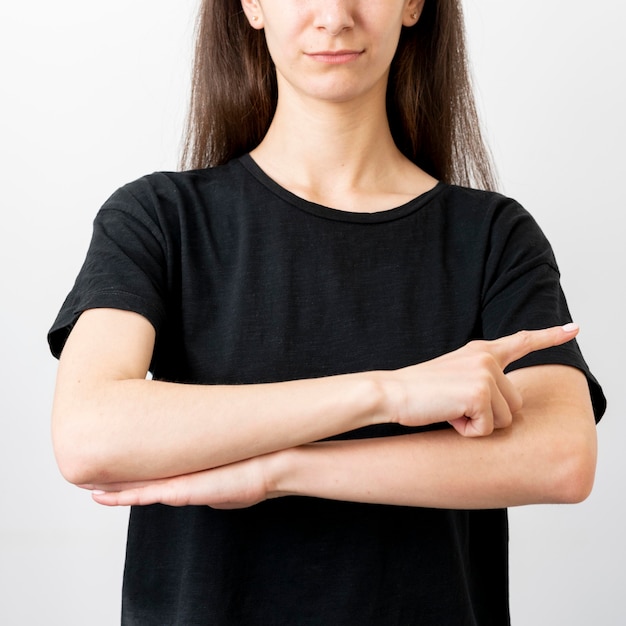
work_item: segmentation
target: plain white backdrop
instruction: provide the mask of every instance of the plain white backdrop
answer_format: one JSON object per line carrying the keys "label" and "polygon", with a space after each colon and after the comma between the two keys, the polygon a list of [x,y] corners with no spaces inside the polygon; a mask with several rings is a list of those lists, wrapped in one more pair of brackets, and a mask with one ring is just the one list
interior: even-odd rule
{"label": "plain white backdrop", "polygon": [[[175,169],[187,98],[195,0],[111,0],[105,3],[31,0],[0,5],[0,154],[1,368],[0,507],[0,623],[7,625],[103,626],[118,623],[127,510],[98,508],[86,494],[65,483],[56,469],[49,438],[49,416],[56,364],[47,351],[46,333],[84,258],[94,213],[119,185],[154,170]],[[626,623],[623,520],[626,508],[623,480],[626,475],[623,380],[624,330],[624,200],[622,186],[625,168],[626,48],[622,34],[626,10],[617,0],[528,0],[519,4],[500,0],[464,0],[479,103],[505,192],[521,201],[535,216],[554,245],[573,316],[582,327],[580,346],[609,399],[609,409],[599,428],[600,453],[595,491],[585,503],[575,506],[536,506],[511,511],[511,590],[514,626],[618,626]]]}

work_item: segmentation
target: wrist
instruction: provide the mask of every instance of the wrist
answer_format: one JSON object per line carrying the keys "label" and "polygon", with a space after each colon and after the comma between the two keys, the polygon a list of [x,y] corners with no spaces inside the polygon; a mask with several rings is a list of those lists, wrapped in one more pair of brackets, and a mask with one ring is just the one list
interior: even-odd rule
{"label": "wrist", "polygon": [[298,448],[292,448],[278,451],[259,458],[262,460],[262,469],[267,499],[276,498],[291,495],[297,495],[293,488],[293,477],[298,455]]}
{"label": "wrist", "polygon": [[375,402],[377,420],[373,423],[400,423],[401,419],[401,412],[400,408],[406,404],[403,398],[403,388],[399,381],[392,375],[395,371],[378,371],[371,372],[373,384],[376,388]]}
{"label": "wrist", "polygon": [[394,413],[392,409],[392,399],[393,382],[387,371],[368,371],[355,375],[360,377],[360,381],[359,396],[362,402],[362,415],[366,415],[366,418],[361,420],[357,427],[369,426],[378,424],[387,423],[394,421]]}

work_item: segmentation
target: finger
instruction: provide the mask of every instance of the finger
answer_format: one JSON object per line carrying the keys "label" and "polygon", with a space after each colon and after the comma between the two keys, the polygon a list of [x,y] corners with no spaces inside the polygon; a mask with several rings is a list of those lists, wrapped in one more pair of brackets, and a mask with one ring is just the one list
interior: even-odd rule
{"label": "finger", "polygon": [[119,496],[121,492],[107,492],[102,490],[96,489],[92,489],[91,494],[92,498],[99,504],[107,506],[119,506]]}
{"label": "finger", "polygon": [[489,351],[497,361],[503,370],[510,364],[532,352],[560,345],[572,340],[579,333],[579,327],[575,324],[567,324],[563,326],[557,326],[539,330],[528,331],[524,330],[508,336],[490,342]]}
{"label": "finger", "polygon": [[157,501],[148,502],[142,493],[147,488],[140,488],[126,491],[109,492],[96,489],[92,491],[92,497],[99,504],[107,506],[134,506],[144,504],[154,503]]}
{"label": "finger", "polygon": [[518,409],[518,404],[521,405],[521,398],[519,392],[507,388],[506,391],[496,388],[492,396],[493,428],[496,429],[506,428],[510,426],[512,421],[513,412]]}
{"label": "finger", "polygon": [[511,425],[512,421],[513,415],[522,408],[523,402],[522,395],[520,391],[504,373],[500,372],[496,380],[496,388],[492,396],[492,401],[494,420],[494,428],[505,428]]}
{"label": "finger", "polygon": [[465,416],[448,421],[458,433],[465,437],[471,438],[488,436],[493,432],[494,424],[493,415],[490,410],[485,410],[480,414],[470,417]]}
{"label": "finger", "polygon": [[466,437],[481,437],[489,435],[493,432],[494,426],[494,418],[491,398],[492,392],[489,388],[485,387],[475,393],[471,402],[466,406],[464,416],[448,421],[460,434]]}
{"label": "finger", "polygon": [[494,378],[489,386],[484,388],[481,393],[476,393],[473,401],[466,408],[466,414],[462,417],[448,421],[459,433],[466,437],[480,437],[490,435],[494,429],[506,428],[511,425],[514,413],[522,407],[522,397],[520,392],[510,380],[501,371],[496,370]]}
{"label": "finger", "polygon": [[140,506],[158,503],[169,504],[175,506],[181,506],[188,503],[186,499],[186,492],[178,485],[172,485],[172,479],[160,482],[146,483],[141,486],[133,487],[116,491],[108,491],[97,489],[92,490],[92,496],[96,502],[109,506]]}

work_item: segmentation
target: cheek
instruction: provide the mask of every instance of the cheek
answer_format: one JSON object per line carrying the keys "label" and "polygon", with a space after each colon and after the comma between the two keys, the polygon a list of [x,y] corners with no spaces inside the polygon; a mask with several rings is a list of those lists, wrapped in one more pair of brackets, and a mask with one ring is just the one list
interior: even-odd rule
{"label": "cheek", "polygon": [[381,57],[385,58],[386,62],[390,63],[397,49],[401,30],[399,29],[396,31],[388,31],[382,35],[380,39],[380,47],[379,51]]}
{"label": "cheek", "polygon": [[297,39],[294,34],[283,29],[274,27],[264,29],[266,43],[271,56],[274,62],[278,64],[282,61],[294,58],[298,50],[298,46]]}

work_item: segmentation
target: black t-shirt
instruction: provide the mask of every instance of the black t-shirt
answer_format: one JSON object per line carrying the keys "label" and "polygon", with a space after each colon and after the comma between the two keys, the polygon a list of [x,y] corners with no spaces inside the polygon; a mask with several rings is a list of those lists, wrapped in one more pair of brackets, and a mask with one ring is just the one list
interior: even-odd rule
{"label": "black t-shirt", "polygon": [[[338,211],[303,200],[271,181],[247,155],[221,167],[190,172],[152,174],[118,190],[98,213],[87,259],[48,336],[52,351],[57,356],[79,314],[88,308],[109,307],[135,311],[146,317],[157,330],[151,370],[155,379],[204,384],[237,384],[288,380],[367,370],[396,368],[434,358],[477,338],[495,338],[523,329],[541,328],[571,321],[551,248],[536,223],[517,203],[500,195],[443,184],[400,207],[371,214]],[[231,512],[205,507],[138,506],[131,511],[123,594],[124,624],[301,625],[502,625],[508,623],[507,523],[505,510],[459,511],[340,502],[289,496]],[[556,363],[577,367],[587,375],[597,419],[605,408],[602,392],[573,341],[565,345],[531,354],[511,367]],[[342,437],[393,436],[416,430],[388,424],[346,433]]]}

